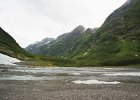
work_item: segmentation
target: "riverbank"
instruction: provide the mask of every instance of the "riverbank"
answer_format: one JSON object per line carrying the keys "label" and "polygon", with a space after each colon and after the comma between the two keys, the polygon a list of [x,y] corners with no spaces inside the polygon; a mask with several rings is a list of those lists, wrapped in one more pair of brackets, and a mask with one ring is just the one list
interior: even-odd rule
{"label": "riverbank", "polygon": [[[47,61],[49,62],[45,61],[35,61],[37,62],[33,61],[22,61],[14,64],[27,66],[35,68],[40,67],[44,68],[47,67],[62,67],[58,64],[59,65],[52,63],[54,62],[51,62]],[[89,66],[90,65],[86,66],[81,66],[83,65],[79,66],[74,63],[72,65],[72,61],[70,65],[68,65],[63,63],[62,65],[66,67],[76,67],[80,68],[81,67],[82,68],[83,67],[87,68],[85,67],[92,67],[107,68],[140,68],[140,64],[125,65],[123,66],[91,66],[93,65]]]}
{"label": "riverbank", "polygon": [[69,82],[60,81],[56,81],[52,80],[54,81],[0,81],[0,100],[140,100],[140,84],[138,83],[124,84],[108,85],[96,84],[92,85],[76,84]]}
{"label": "riverbank", "polygon": [[33,68],[28,66],[18,65],[0,65],[0,100],[140,100],[140,69],[138,68],[109,68],[79,67],[47,67],[43,68],[38,66],[39,67]]}

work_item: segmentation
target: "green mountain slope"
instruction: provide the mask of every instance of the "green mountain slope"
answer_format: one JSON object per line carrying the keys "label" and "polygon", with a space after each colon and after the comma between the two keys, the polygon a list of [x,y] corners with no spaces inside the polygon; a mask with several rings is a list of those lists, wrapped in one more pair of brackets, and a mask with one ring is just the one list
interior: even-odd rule
{"label": "green mountain slope", "polygon": [[109,16],[101,27],[96,33],[95,35],[92,35],[91,40],[92,45],[90,46],[93,47],[88,49],[92,49],[91,50],[87,56],[87,59],[95,59],[101,61],[105,60],[104,61],[103,65],[123,65],[127,64],[140,63],[140,1],[138,0],[128,0],[125,4],[116,10]]}
{"label": "green mountain slope", "polygon": [[94,31],[93,29],[89,29],[85,30],[82,25],[73,30],[72,32],[64,34],[60,36],[55,40],[50,43],[48,45],[41,48],[41,49],[45,50],[41,53],[48,55],[61,57],[66,58],[70,58],[83,60],[83,62],[81,65],[89,66],[98,65],[125,65],[136,64],[140,63],[140,0],[128,0],[126,3],[116,10],[110,15],[108,17],[103,24],[98,30]]}
{"label": "green mountain slope", "polygon": [[[85,34],[85,29],[84,27],[80,25],[81,26],[76,27],[75,29],[68,33],[66,33],[60,36],[54,41],[49,44],[49,46],[47,46],[45,54],[49,55],[62,57],[67,58],[72,58],[79,53],[83,51],[83,49],[86,49],[86,45],[83,45],[89,40],[87,40],[89,36],[91,36],[90,32],[89,34]],[[89,29],[91,32],[92,30],[91,28],[91,30]]]}
{"label": "green mountain slope", "polygon": [[[33,49],[32,48],[31,46],[26,47],[26,50],[29,52],[39,54],[44,54],[42,55],[46,54],[52,56],[57,56],[65,58],[74,58],[75,56],[76,55],[82,52],[88,48],[88,45],[87,48],[85,44],[87,44],[89,40],[89,37],[96,32],[97,29],[91,29],[89,28],[85,30],[85,28],[81,25],[80,25],[74,29],[70,32],[69,33],[65,33],[61,35],[53,41],[47,44],[39,46],[36,45],[35,47],[38,47]],[[38,52],[33,52],[35,51],[40,51]]]}
{"label": "green mountain slope", "polygon": [[0,53],[2,53],[8,55],[12,57],[15,57],[19,59],[25,59],[30,56],[31,56],[31,55],[27,53],[24,49],[22,49],[14,39],[6,32],[1,28],[0,29]]}

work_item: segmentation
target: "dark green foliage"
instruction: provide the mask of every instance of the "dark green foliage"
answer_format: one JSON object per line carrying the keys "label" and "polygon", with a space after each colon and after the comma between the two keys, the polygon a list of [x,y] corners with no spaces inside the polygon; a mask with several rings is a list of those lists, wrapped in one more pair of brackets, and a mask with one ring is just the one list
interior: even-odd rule
{"label": "dark green foliage", "polygon": [[101,66],[126,66],[131,65],[140,64],[140,57],[126,58],[122,57],[124,58],[114,58],[105,60],[101,62],[100,63]]}
{"label": "dark green foliage", "polygon": [[93,51],[88,58],[90,59],[92,58],[99,61],[101,65],[127,65],[131,64],[140,63],[140,58],[139,60],[140,54],[140,1],[138,0],[131,0],[130,4],[126,3],[121,7],[112,13],[106,20],[100,29],[96,32],[96,36],[93,36],[92,39],[96,41],[93,42],[94,48],[91,49]]}

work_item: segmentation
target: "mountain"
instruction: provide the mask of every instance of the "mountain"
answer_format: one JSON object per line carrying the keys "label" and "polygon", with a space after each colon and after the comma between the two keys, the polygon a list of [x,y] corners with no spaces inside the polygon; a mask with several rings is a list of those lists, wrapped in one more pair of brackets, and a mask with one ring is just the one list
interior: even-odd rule
{"label": "mountain", "polygon": [[[30,44],[29,46],[25,49],[29,52],[37,54],[44,54],[42,55],[46,54],[52,56],[56,56],[68,58],[72,58],[78,53],[82,52],[83,49],[80,48],[82,48],[86,49],[84,44],[88,41],[88,37],[89,37],[94,33],[95,33],[97,29],[96,28],[94,29],[90,29],[92,28],[85,29],[84,26],[80,25],[78,26],[70,32],[66,33],[63,34],[59,36],[54,40],[50,42],[46,45],[43,44],[44,43],[38,42],[41,43],[41,46],[38,48],[34,48],[33,50]],[[38,52],[34,52],[34,50],[36,51],[40,51]]]}
{"label": "mountain", "polygon": [[27,59],[27,57],[31,56],[31,55],[27,53],[24,49],[22,49],[16,41],[6,32],[0,27],[0,53],[5,54],[9,56],[18,58],[19,59]]}
{"label": "mountain", "polygon": [[122,6],[109,15],[103,24],[99,29],[86,29],[82,26],[81,25],[76,28],[72,31],[59,36],[57,39],[47,44],[49,45],[45,46],[44,45],[41,49],[45,51],[41,52],[41,54],[43,54],[65,58],[69,58],[83,60],[83,64],[85,64],[85,66],[91,66],[96,65],[94,66],[101,65],[125,65],[136,64],[140,63],[140,0],[127,0]]}
{"label": "mountain", "polygon": [[53,38],[46,38],[42,40],[42,41],[34,43],[35,44],[32,44],[25,48],[25,50],[29,52],[29,53],[36,54],[41,54],[43,51],[42,47],[43,49],[43,47],[49,45],[47,44],[54,40]]}
{"label": "mountain", "polygon": [[[92,59],[98,61],[102,61],[103,63],[103,65],[123,65],[128,64],[139,63],[140,61],[140,0],[128,0],[126,3],[112,13],[105,21],[98,31],[88,39],[92,40],[90,42],[91,44],[87,51],[88,55],[87,54],[86,59]],[[83,58],[81,55],[81,59]]]}
{"label": "mountain", "polygon": [[46,47],[46,52],[43,52],[48,55],[57,56],[65,58],[73,58],[78,54],[82,52],[87,48],[85,44],[88,43],[89,40],[88,39],[91,35],[95,33],[96,29],[91,29],[89,28],[85,30],[85,28],[84,27],[80,25],[81,26],[76,27],[75,29],[68,33],[66,33],[62,35],[59,36],[55,41],[51,42],[47,48]]}
{"label": "mountain", "polygon": [[76,43],[75,42],[83,35],[83,31],[86,29],[81,25],[75,28],[75,29],[68,33],[65,33],[59,36],[56,40],[51,42],[47,47],[45,52],[43,53],[46,54],[56,56],[66,56],[64,55],[68,56],[69,52],[70,54],[74,52],[72,51],[75,51],[75,49],[77,49]]}

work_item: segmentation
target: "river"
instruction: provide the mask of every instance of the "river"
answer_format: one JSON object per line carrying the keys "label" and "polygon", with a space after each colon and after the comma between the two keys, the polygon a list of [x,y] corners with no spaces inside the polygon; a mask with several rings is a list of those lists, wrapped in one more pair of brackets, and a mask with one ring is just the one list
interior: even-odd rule
{"label": "river", "polygon": [[106,68],[88,67],[79,67],[81,68],[75,67],[52,67],[40,68],[42,67],[34,68],[29,66],[13,65],[1,65],[0,69],[1,73],[0,76],[0,80],[32,80],[36,81],[43,80],[55,80],[70,81],[76,84],[116,84],[133,82],[136,83],[134,82],[140,83],[140,69],[138,68]]}

